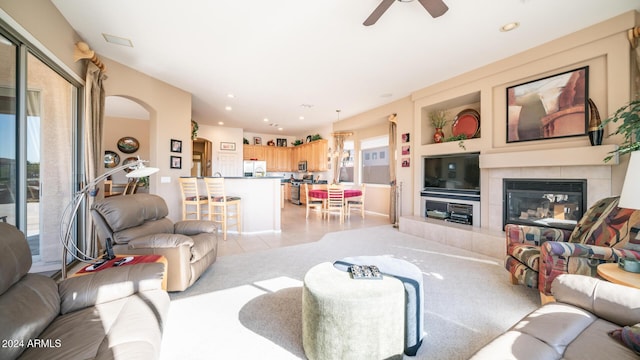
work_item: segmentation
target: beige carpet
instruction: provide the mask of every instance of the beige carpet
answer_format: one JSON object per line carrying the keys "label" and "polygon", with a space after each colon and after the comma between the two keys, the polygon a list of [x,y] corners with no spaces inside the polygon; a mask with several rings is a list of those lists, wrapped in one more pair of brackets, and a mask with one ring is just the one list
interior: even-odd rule
{"label": "beige carpet", "polygon": [[537,291],[510,284],[507,271],[502,266],[503,261],[398,232],[391,225],[330,233],[318,242],[251,253],[222,257],[186,292],[171,294],[172,301],[167,325],[164,336],[161,359],[305,359],[301,338],[301,290],[302,280],[307,270],[320,262],[336,260],[347,256],[370,255],[385,255],[407,260],[417,265],[424,273],[425,319],[425,335],[422,347],[413,359],[466,359],[475,351],[539,305]]}

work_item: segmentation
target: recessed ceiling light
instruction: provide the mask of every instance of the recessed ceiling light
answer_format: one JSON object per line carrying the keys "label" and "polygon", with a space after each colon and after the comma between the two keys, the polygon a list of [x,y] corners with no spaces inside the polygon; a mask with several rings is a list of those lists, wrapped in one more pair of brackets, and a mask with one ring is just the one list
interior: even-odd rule
{"label": "recessed ceiling light", "polygon": [[283,128],[281,127],[278,128],[279,131],[283,131]]}
{"label": "recessed ceiling light", "polygon": [[232,107],[230,106],[225,106],[225,110],[230,111],[232,110]]}
{"label": "recessed ceiling light", "polygon": [[235,98],[235,95],[231,93],[228,93],[227,96],[229,98]]}
{"label": "recessed ceiling light", "polygon": [[218,125],[224,125],[224,122],[220,121],[219,120]]}
{"label": "recessed ceiling light", "polygon": [[116,36],[103,33],[102,35],[107,42],[115,44],[124,46],[133,47],[131,40],[125,38],[119,37]]}
{"label": "recessed ceiling light", "polygon": [[300,116],[299,119],[300,120],[304,120],[305,119],[304,116]]}
{"label": "recessed ceiling light", "polygon": [[512,23],[508,23],[502,26],[500,29],[501,32],[506,32],[511,31],[519,27],[519,22],[510,22]]}
{"label": "recessed ceiling light", "polygon": [[263,120],[264,122],[268,122],[270,120],[268,118],[264,118]]}

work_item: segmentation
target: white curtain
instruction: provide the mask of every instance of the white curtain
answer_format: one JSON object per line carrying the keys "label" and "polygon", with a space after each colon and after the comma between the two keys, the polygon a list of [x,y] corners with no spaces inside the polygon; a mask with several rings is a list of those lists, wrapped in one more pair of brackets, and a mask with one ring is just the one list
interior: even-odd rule
{"label": "white curtain", "polygon": [[331,153],[332,161],[334,163],[333,172],[333,179],[332,184],[338,184],[340,181],[340,169],[342,166],[342,161],[344,149],[344,138],[345,136],[341,134],[336,134],[338,135],[334,135],[334,140],[335,152]]}
{"label": "white curtain", "polygon": [[396,143],[397,133],[396,114],[389,115],[389,160],[390,182],[390,191],[389,214],[390,223],[396,224],[397,220],[397,194],[396,171]]}
{"label": "white curtain", "polygon": [[[102,146],[105,96],[103,82],[108,77],[94,64],[89,61],[87,69],[85,88],[84,136],[85,164],[84,172],[85,176],[84,183],[87,184],[100,175],[100,170],[103,165],[103,153]],[[86,232],[81,244],[86,254],[93,257],[97,257],[99,249],[97,236],[89,210],[95,198],[89,196],[85,202],[85,215]],[[97,196],[102,196],[102,192],[99,192]]]}

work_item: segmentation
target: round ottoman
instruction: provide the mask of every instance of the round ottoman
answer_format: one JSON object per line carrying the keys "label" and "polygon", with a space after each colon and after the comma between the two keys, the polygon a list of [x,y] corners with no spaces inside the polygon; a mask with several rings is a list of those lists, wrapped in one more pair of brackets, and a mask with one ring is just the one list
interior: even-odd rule
{"label": "round ottoman", "polygon": [[329,262],[316,265],[307,272],[304,279],[302,302],[303,347],[306,355],[310,360],[331,359],[369,360],[374,359],[401,359],[404,348],[405,305],[404,288],[402,282],[392,276],[385,276],[380,280],[367,279],[353,280],[348,273],[337,269]]}
{"label": "round ottoman", "polygon": [[376,265],[381,273],[390,275],[403,282],[405,290],[405,345],[404,354],[411,356],[415,356],[421,345],[423,338],[424,309],[423,290],[423,273],[417,266],[405,260],[395,258],[388,256],[357,256],[355,257],[348,257],[334,262],[334,267],[343,271],[347,271],[350,266],[354,264],[361,265]]}

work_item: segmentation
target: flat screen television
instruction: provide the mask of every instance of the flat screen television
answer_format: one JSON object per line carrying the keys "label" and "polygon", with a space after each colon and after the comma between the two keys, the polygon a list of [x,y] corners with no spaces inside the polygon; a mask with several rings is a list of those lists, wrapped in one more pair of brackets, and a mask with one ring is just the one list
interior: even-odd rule
{"label": "flat screen television", "polygon": [[467,153],[463,154],[430,156],[424,158],[424,190],[443,190],[467,193],[479,193],[480,189],[480,180],[479,153]]}

